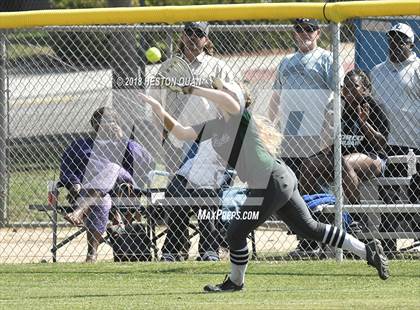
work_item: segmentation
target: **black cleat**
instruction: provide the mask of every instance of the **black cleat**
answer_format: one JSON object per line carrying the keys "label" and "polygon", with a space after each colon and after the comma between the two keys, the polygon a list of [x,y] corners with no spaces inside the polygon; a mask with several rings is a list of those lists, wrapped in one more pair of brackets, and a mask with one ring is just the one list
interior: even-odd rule
{"label": "black cleat", "polygon": [[388,279],[390,275],[389,271],[388,260],[385,254],[382,246],[379,240],[375,239],[366,245],[366,254],[368,265],[375,267],[377,269],[379,277],[383,280]]}
{"label": "black cleat", "polygon": [[228,275],[227,274],[223,282],[223,283],[215,285],[210,285],[210,284],[205,286],[204,289],[205,292],[230,292],[239,291],[243,289],[244,285],[237,285],[231,281]]}

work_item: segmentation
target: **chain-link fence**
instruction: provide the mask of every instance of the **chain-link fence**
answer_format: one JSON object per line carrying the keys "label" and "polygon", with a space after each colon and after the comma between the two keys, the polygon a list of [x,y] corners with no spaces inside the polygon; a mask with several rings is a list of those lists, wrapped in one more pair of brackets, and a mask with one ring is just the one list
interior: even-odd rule
{"label": "chain-link fence", "polygon": [[[225,234],[231,219],[237,215],[249,192],[234,170],[219,157],[211,140],[199,143],[183,142],[164,130],[153,112],[138,97],[143,90],[161,103],[171,115],[185,125],[195,125],[221,116],[215,104],[201,97],[176,92],[157,82],[162,64],[177,56],[187,61],[195,81],[210,88],[214,79],[242,82],[251,92],[252,104],[249,108],[260,122],[282,134],[278,156],[296,173],[298,186],[314,217],[322,221],[342,225],[347,231],[362,239],[380,238],[390,256],[415,257],[420,233],[419,174],[420,152],[420,71],[418,34],[420,25],[418,18],[390,19],[351,20],[337,28],[306,19],[294,25],[289,23],[211,24],[208,35],[200,23],[192,27],[155,25],[56,27],[10,31],[1,33],[0,78],[2,82],[2,155],[8,159],[0,167],[1,178],[8,188],[1,208],[0,261],[18,263],[44,260],[77,261],[90,260],[145,260],[223,259],[227,256]],[[283,259],[334,257],[334,250],[312,241],[300,240],[281,220],[281,210],[249,235],[254,259]],[[144,54],[151,46],[163,53],[160,61],[151,64]],[[334,134],[334,123],[341,126],[341,134]]]}

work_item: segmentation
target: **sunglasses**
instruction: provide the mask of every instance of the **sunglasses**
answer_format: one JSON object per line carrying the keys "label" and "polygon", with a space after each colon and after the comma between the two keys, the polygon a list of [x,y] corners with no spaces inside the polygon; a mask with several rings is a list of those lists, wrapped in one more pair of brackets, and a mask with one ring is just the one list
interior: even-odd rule
{"label": "sunglasses", "polygon": [[297,25],[299,26],[295,26],[294,28],[297,33],[301,33],[305,32],[308,33],[312,33],[316,31],[317,30],[319,30],[315,27],[311,26],[303,26]]}
{"label": "sunglasses", "polygon": [[206,35],[202,30],[198,29],[193,29],[189,28],[185,30],[186,35],[189,37],[195,36],[199,38],[202,38],[206,36]]}

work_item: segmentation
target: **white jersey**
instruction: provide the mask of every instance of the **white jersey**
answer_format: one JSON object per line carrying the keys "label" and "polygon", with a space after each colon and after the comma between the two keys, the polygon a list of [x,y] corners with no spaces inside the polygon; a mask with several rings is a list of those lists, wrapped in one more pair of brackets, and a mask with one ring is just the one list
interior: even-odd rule
{"label": "white jersey", "polygon": [[[196,125],[217,117],[218,113],[215,104],[202,97],[191,95],[187,95],[176,93],[167,89],[163,88],[158,90],[157,94],[150,94],[161,102],[164,108],[182,124],[186,126]],[[211,145],[210,141],[207,141],[201,144],[196,155],[191,159],[187,160],[177,173],[185,177],[196,186],[218,186],[226,166],[221,162]],[[232,81],[232,74],[224,61],[208,55],[202,52],[193,62],[189,64],[196,82],[203,86],[210,87],[214,78],[218,77],[226,81]],[[179,148],[185,147],[185,143],[170,134],[169,138],[174,145]]]}
{"label": "white jersey", "polygon": [[401,63],[394,63],[389,60],[379,64],[373,68],[371,72],[372,88],[372,93],[375,100],[379,103],[384,105],[389,111],[390,130],[389,145],[407,146],[416,148],[420,148],[420,59],[413,53],[407,60]]}
{"label": "white jersey", "polygon": [[224,162],[222,162],[212,145],[211,140],[207,140],[200,143],[197,153],[194,157],[186,161],[184,165],[178,170],[177,174],[185,177],[193,186],[206,187],[218,187],[224,182],[224,173],[226,168]]}

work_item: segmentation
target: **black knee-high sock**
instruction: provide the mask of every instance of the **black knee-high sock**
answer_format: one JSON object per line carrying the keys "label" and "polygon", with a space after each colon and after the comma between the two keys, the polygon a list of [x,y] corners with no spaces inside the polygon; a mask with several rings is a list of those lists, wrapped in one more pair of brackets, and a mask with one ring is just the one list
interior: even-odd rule
{"label": "black knee-high sock", "polygon": [[248,253],[248,248],[246,245],[244,248],[237,250],[230,250],[231,271],[230,276],[230,280],[236,284],[241,286],[244,282],[245,274],[248,262],[249,252]]}

